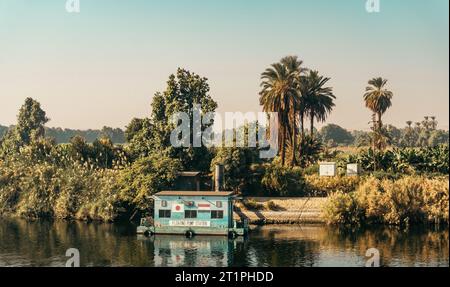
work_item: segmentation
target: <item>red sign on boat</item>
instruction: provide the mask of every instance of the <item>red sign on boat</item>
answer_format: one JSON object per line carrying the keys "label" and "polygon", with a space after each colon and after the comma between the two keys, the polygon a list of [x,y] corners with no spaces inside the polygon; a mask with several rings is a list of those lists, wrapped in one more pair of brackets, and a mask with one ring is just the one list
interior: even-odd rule
{"label": "red sign on boat", "polygon": [[197,205],[198,209],[210,209],[211,207],[212,206],[208,203],[198,203]]}

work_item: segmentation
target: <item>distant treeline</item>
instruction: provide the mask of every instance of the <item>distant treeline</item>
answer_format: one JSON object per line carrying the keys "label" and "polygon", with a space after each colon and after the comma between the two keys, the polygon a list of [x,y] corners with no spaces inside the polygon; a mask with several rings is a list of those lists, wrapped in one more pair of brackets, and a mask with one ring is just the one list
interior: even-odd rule
{"label": "distant treeline", "polygon": [[[101,130],[90,129],[86,130],[65,129],[61,128],[53,128],[45,127],[45,133],[46,137],[54,138],[57,143],[69,143],[71,139],[75,136],[80,136],[86,139],[87,142],[92,143],[97,139],[107,137],[115,144],[122,144],[126,142],[125,135],[123,130],[119,128],[113,128],[104,126]],[[10,127],[0,125],[0,138],[2,138]]]}
{"label": "distant treeline", "polygon": [[[398,128],[392,125],[383,125],[379,136],[382,138],[385,146],[402,147],[434,147],[443,144],[449,144],[449,130],[442,130],[437,128],[437,122],[435,118],[431,119],[426,116],[423,121],[414,123],[411,121],[406,122],[406,126],[402,128]],[[355,130],[351,131],[334,124],[328,124],[320,129],[319,133],[318,133],[322,143],[328,147],[348,146],[359,147],[370,146],[372,142],[372,132]]]}
{"label": "distant treeline", "polygon": [[[426,120],[420,123],[418,122],[413,126],[411,122],[407,122],[407,126],[403,128],[398,128],[391,125],[384,126],[384,134],[389,145],[400,147],[417,147],[436,146],[440,144],[448,144],[449,140],[449,132],[445,130],[439,130],[433,122],[430,126]],[[81,130],[45,127],[45,135],[56,140],[57,143],[69,143],[74,136],[82,136],[88,143],[92,143],[97,139],[107,137],[115,144],[121,144],[126,143],[126,139],[125,132],[119,128],[113,128],[104,126],[101,130],[90,129],[86,130]],[[355,130],[351,131],[334,124],[328,124],[318,131],[319,136],[324,144],[329,147],[346,146],[353,146],[357,147],[366,146],[370,146],[371,138],[371,132]],[[7,132],[8,127],[0,125],[0,139]]]}

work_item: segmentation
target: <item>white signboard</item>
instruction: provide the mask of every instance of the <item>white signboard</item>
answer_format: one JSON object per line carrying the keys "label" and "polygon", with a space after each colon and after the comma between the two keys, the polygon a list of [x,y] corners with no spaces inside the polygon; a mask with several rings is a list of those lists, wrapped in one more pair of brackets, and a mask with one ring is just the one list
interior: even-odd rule
{"label": "white signboard", "polygon": [[319,170],[320,176],[336,176],[336,163],[332,162],[327,162],[329,163],[320,163],[320,168]]}
{"label": "white signboard", "polygon": [[172,212],[184,212],[184,204],[172,204]]}
{"label": "white signboard", "polygon": [[170,226],[181,226],[186,227],[184,226],[191,227],[210,227],[210,221],[203,221],[189,220],[183,219],[185,220],[170,220],[169,223]]}
{"label": "white signboard", "polygon": [[359,165],[357,164],[347,164],[347,175],[358,175],[360,172]]}

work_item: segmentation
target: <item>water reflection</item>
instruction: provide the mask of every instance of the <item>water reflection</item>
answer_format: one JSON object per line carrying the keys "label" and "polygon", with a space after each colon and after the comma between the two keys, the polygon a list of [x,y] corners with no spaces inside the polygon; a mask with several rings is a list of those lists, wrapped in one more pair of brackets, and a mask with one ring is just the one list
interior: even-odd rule
{"label": "water reflection", "polygon": [[404,231],[393,228],[385,228],[357,229],[353,230],[333,228],[320,225],[296,226],[270,226],[258,228],[251,233],[248,239],[229,240],[223,237],[198,237],[187,239],[181,236],[158,236],[150,238],[136,237],[135,226],[129,223],[119,224],[105,224],[58,221],[42,221],[30,222],[18,219],[0,219],[0,266],[64,266],[67,259],[64,254],[68,248],[77,248],[80,252],[82,266],[299,266],[364,266],[366,249],[374,247],[380,250],[383,266],[449,266],[449,230],[438,230],[422,228],[416,228]]}
{"label": "water reflection", "polygon": [[154,256],[153,260],[155,266],[200,266],[225,267],[233,264],[233,252],[235,247],[238,242],[243,242],[244,238],[239,238],[235,240],[230,240],[226,237],[218,236],[207,236],[197,237],[193,239],[188,239],[181,236],[156,236],[148,239],[143,236],[139,238],[142,240],[151,240],[154,247]]}

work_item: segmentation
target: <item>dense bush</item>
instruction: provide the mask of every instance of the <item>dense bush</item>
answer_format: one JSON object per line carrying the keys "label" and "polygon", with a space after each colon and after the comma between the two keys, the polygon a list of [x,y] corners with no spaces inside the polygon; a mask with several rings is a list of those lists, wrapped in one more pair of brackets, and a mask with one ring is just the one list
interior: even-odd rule
{"label": "dense bush", "polygon": [[129,206],[133,206],[137,209],[143,211],[151,208],[151,196],[157,192],[170,187],[177,177],[177,173],[181,170],[181,164],[179,160],[171,159],[162,153],[157,155],[153,154],[147,157],[139,159],[130,166],[120,172],[119,179],[120,187],[121,185],[120,196],[121,200],[125,201]]}
{"label": "dense bush", "polygon": [[338,191],[346,192],[347,193],[356,190],[356,189],[361,181],[361,178],[357,176],[344,176],[326,177],[322,177],[316,174],[316,175],[305,175],[306,188],[311,195],[322,196],[326,196],[333,192]]}
{"label": "dense bush", "polygon": [[25,148],[13,158],[0,161],[0,214],[12,214],[27,217],[46,217],[67,218],[96,219],[108,221],[112,220],[118,216],[119,204],[117,193],[119,189],[116,180],[117,171],[97,169],[91,165],[74,161],[63,165],[58,165],[44,160],[36,162],[30,161],[29,148]]}
{"label": "dense bush", "polygon": [[261,182],[261,187],[267,196],[301,196],[306,195],[305,183],[303,177],[299,168],[290,168],[274,163],[264,165],[265,171],[262,177]]}
{"label": "dense bush", "polygon": [[449,223],[449,197],[448,177],[431,179],[423,177],[414,176],[410,176],[395,180],[380,180],[372,177],[367,179],[355,192],[345,193],[340,191],[332,194],[324,208],[324,214],[325,218],[329,223],[344,224],[375,223],[381,223],[395,225],[408,225],[414,223]]}
{"label": "dense bush", "polygon": [[331,224],[360,224],[362,219],[363,211],[357,201],[354,193],[345,193],[341,191],[337,191],[329,196],[326,204],[323,209],[323,215],[326,221]]}
{"label": "dense bush", "polygon": [[[47,139],[39,139],[28,145],[20,148],[19,152],[0,159],[0,214],[5,214],[36,218],[45,217],[55,218],[111,221],[124,214],[128,214],[133,210],[141,211],[150,207],[151,203],[150,196],[171,184],[180,168],[179,162],[166,157],[163,153],[143,158],[130,165],[123,159],[112,160],[105,166],[112,165],[107,169],[100,161],[84,158],[78,153],[74,153],[73,145],[56,145]],[[103,155],[100,149],[99,156]]]}

